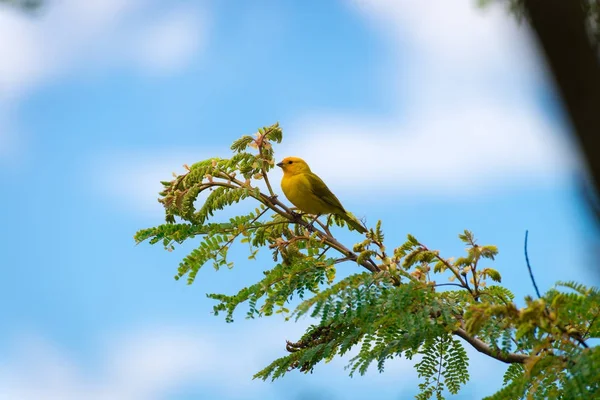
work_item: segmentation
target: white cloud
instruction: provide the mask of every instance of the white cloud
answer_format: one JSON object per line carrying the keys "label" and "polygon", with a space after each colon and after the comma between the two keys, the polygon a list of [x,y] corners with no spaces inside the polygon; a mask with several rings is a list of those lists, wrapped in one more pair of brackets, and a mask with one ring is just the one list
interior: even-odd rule
{"label": "white cloud", "polygon": [[478,104],[471,107],[447,107],[443,109],[433,109],[408,121],[355,118],[347,116],[306,118],[306,122],[295,125],[288,132],[288,140],[279,151],[281,155],[303,155],[313,170],[333,186],[358,195],[364,190],[384,189],[388,193],[408,192],[412,195],[470,195],[497,189],[502,190],[513,185],[557,183],[574,164],[557,129],[538,113],[528,109]]}
{"label": "white cloud", "polygon": [[92,0],[83,2],[76,0],[63,0],[48,3],[40,16],[31,16],[5,9],[0,12],[0,50],[4,56],[0,61],[0,91],[4,96],[19,97],[26,94],[26,89],[47,80],[63,76],[79,70],[133,65],[143,71],[154,72],[157,68],[176,72],[186,67],[205,42],[206,32],[206,23],[203,10],[180,5],[173,6],[165,11],[153,6],[153,2],[134,0]]}
{"label": "white cloud", "polygon": [[140,64],[158,72],[166,73],[178,70],[190,62],[196,48],[203,44],[204,37],[196,32],[202,24],[198,22],[198,16],[184,9],[176,10],[157,23],[141,31],[136,42],[133,47],[137,53]]}
{"label": "white cloud", "polygon": [[399,69],[412,69],[413,77],[421,77],[416,86],[427,84],[423,81],[433,77],[442,79],[464,77],[463,81],[455,83],[476,86],[495,77],[516,79],[520,82],[541,83],[543,67],[535,51],[533,42],[526,24],[521,24],[501,5],[494,5],[483,8],[477,7],[477,0],[462,0],[451,2],[440,0],[424,2],[416,0],[347,0],[351,5],[372,24],[373,28],[382,31],[391,41],[391,49],[400,55],[411,54],[398,60]]}
{"label": "white cloud", "polygon": [[191,165],[196,162],[208,158],[218,156],[218,151],[186,149],[172,149],[161,151],[124,151],[101,155],[89,165],[89,169],[82,172],[91,176],[94,183],[93,190],[97,190],[99,195],[103,195],[125,209],[143,215],[154,215],[162,213],[163,208],[161,204],[157,202],[158,193],[164,189],[160,181],[169,181],[173,179],[173,173],[180,174],[185,173],[184,164]]}
{"label": "white cloud", "polygon": [[[219,334],[182,327],[137,329],[109,337],[96,346],[100,358],[93,362],[79,363],[70,354],[53,343],[36,336],[21,337],[11,348],[11,354],[0,362],[0,398],[25,400],[32,399],[51,399],[70,400],[80,399],[101,400],[141,399],[146,400],[167,398],[170,392],[192,387],[202,387],[222,393],[224,397],[236,398],[270,390],[269,386],[260,381],[253,381],[252,376],[280,353],[287,333],[299,331],[294,324],[277,325],[268,327],[263,323],[260,331],[252,329],[245,335],[239,330],[233,335],[221,327]],[[92,368],[83,367],[91,364]]]}
{"label": "white cloud", "polygon": [[412,195],[460,196],[504,190],[514,186],[536,186],[559,183],[578,165],[570,142],[565,138],[562,126],[536,103],[539,87],[547,84],[543,64],[537,54],[526,26],[520,24],[500,6],[479,9],[472,0],[453,2],[438,0],[425,2],[414,0],[356,0],[349,4],[390,40],[390,52],[396,55],[394,66],[382,80],[389,98],[396,99],[394,117],[374,117],[366,115],[314,113],[302,116],[286,127],[287,137],[279,156],[297,155],[307,159],[312,168],[334,186],[362,196],[362,189],[383,189],[388,193],[408,192]]}
{"label": "white cloud", "polygon": [[[93,400],[145,400],[173,398],[173,393],[189,389],[212,393],[224,399],[252,398],[271,399],[301,397],[318,390],[325,398],[361,399],[376,386],[380,388],[381,398],[396,398],[401,394],[416,393],[419,379],[413,365],[419,360],[418,356],[410,360],[398,358],[386,362],[385,373],[380,374],[372,364],[365,376],[350,377],[344,368],[357,349],[342,357],[336,357],[330,363],[317,365],[314,374],[306,375],[293,371],[275,384],[252,379],[252,375],[277,358],[285,355],[284,340],[294,340],[300,337],[311,320],[303,320],[298,323],[285,323],[280,319],[271,318],[248,321],[238,321],[234,324],[205,326],[201,329],[187,326],[168,324],[132,329],[105,336],[92,347],[95,351],[82,358],[50,341],[36,335],[22,336],[14,341],[0,362],[0,398],[26,400],[35,399],[78,400],[83,398]],[[492,387],[498,387],[501,379],[498,362],[483,356],[465,344],[470,360],[471,383],[466,388],[481,396],[491,394],[490,386],[478,383],[494,381]],[[334,387],[330,382],[339,382]]]}
{"label": "white cloud", "polygon": [[[302,156],[336,193],[342,193],[344,197],[360,196],[366,201],[383,203],[388,196],[392,200],[400,193],[417,199],[426,196],[446,199],[500,192],[525,186],[536,187],[562,184],[578,162],[559,129],[534,107],[523,105],[512,107],[496,103],[468,105],[457,104],[443,108],[428,109],[408,120],[368,118],[343,115],[322,115],[308,116],[285,129],[286,135],[284,142],[275,149],[279,158],[290,155]],[[172,180],[172,172],[183,173],[183,163],[189,164],[212,157],[231,157],[228,148],[193,150],[172,149],[159,152],[134,151],[115,153],[101,157],[90,166],[95,189],[125,209],[143,215],[162,215],[162,207],[156,200],[161,187],[160,180]],[[279,186],[282,172],[276,167],[269,175],[275,191],[282,195]],[[224,210],[222,215],[231,216],[238,208]],[[365,192],[383,194],[364,197]]]}
{"label": "white cloud", "polygon": [[[324,388],[336,398],[363,398],[352,394],[356,389],[365,392],[375,384],[387,388],[385,392],[394,395],[404,390],[415,390],[416,373],[412,367],[413,362],[403,359],[390,360],[386,367],[386,374],[379,374],[375,368],[370,368],[365,377],[349,378],[345,367],[350,357],[336,358],[330,363],[318,366],[314,376],[292,372],[276,384],[251,379],[253,375],[277,358],[285,355],[285,340],[297,340],[311,320],[303,320],[297,323],[286,323],[279,319],[271,318],[249,321],[238,321],[234,324],[205,326],[201,329],[171,324],[133,329],[106,336],[95,344],[96,351],[84,358],[79,357],[54,343],[36,335],[22,336],[14,341],[0,362],[0,398],[26,400],[35,399],[78,400],[83,398],[93,400],[145,400],[173,398],[172,394],[182,390],[193,389],[216,394],[221,398],[237,399],[242,398],[279,399],[285,391],[285,398],[296,398],[316,388]],[[412,377],[400,386],[396,385],[399,377]],[[345,383],[336,387],[329,386],[332,381]]]}
{"label": "white cloud", "polygon": [[[88,168],[81,171],[86,176],[81,179],[93,183],[91,189],[101,196],[113,202],[122,209],[143,216],[155,218],[164,212],[163,206],[157,201],[159,192],[163,190],[162,181],[171,181],[174,173],[179,175],[185,173],[184,164],[190,166],[196,162],[215,157],[228,158],[233,154],[227,147],[218,148],[186,149],[178,149],[174,148],[157,151],[129,150],[100,155],[88,165]],[[217,211],[216,216],[228,218],[239,212],[246,212],[255,209],[258,204],[250,199],[239,204],[235,204],[221,211]],[[202,192],[198,197],[199,204],[208,196],[209,192]],[[273,182],[277,191],[279,187],[279,178],[276,171]],[[260,180],[259,185],[266,192],[264,182]]]}
{"label": "white cloud", "polygon": [[0,8],[0,52],[3,56],[0,62],[0,92],[2,97],[16,96],[15,91],[25,89],[37,80],[44,70],[44,56],[39,39],[39,30],[34,20],[26,18],[5,11]]}
{"label": "white cloud", "polygon": [[[21,335],[14,338],[2,352],[0,363],[0,398],[26,400],[40,399],[73,400],[85,399],[96,400],[145,400],[173,398],[173,393],[189,390],[209,392],[223,399],[255,398],[260,399],[305,398],[306,394],[318,390],[324,398],[360,399],[370,392],[375,384],[380,390],[380,398],[397,398],[402,394],[417,392],[419,379],[414,367],[420,356],[411,359],[395,358],[386,362],[385,373],[380,374],[373,363],[364,376],[348,377],[347,363],[358,351],[357,346],[343,357],[336,357],[331,362],[318,364],[313,374],[306,375],[293,371],[274,384],[252,379],[253,375],[274,360],[287,354],[284,349],[285,340],[298,340],[314,319],[304,318],[297,322],[285,322],[280,318],[271,317],[254,320],[239,319],[233,324],[203,324],[202,328],[163,320],[159,325],[132,326],[100,337],[81,355],[38,335]],[[480,398],[499,387],[504,364],[482,355],[467,344],[463,343],[470,359],[471,382],[466,387]]]}
{"label": "white cloud", "polygon": [[[32,90],[44,84],[76,73],[101,72],[117,68],[131,68],[143,73],[157,73],[166,74],[179,72],[191,63],[194,57],[205,45],[207,33],[204,7],[185,5],[172,5],[165,9],[153,1],[130,0],[59,0],[48,2],[40,14],[32,16],[0,5],[0,108],[0,114],[7,114],[3,110],[17,105]],[[8,143],[7,135],[17,135],[8,131],[7,124],[1,124],[0,130],[4,142]],[[3,143],[3,154],[11,149]]]}
{"label": "white cloud", "polygon": [[[540,87],[548,87],[544,67],[537,54],[526,26],[520,24],[499,5],[480,10],[472,0],[453,2],[438,0],[427,2],[413,0],[349,0],[348,4],[389,40],[389,50],[395,57],[395,64],[382,75],[382,96],[393,101],[393,116],[377,116],[316,111],[299,116],[283,126],[286,136],[283,145],[276,149],[278,157],[296,155],[305,158],[336,192],[346,190],[345,196],[364,196],[364,190],[383,190],[392,197],[400,193],[408,193],[416,199],[423,195],[442,199],[498,192],[516,187],[536,187],[560,184],[577,166],[578,160],[560,125],[537,102]],[[160,158],[134,153],[121,156],[127,166],[132,158],[140,161],[134,168],[127,168],[130,175],[127,181],[137,180],[141,188],[157,187],[157,178],[173,169],[164,169]],[[142,200],[149,190],[128,191],[133,205],[156,199],[153,188],[151,197]],[[277,188],[280,175],[275,169],[272,180]],[[196,155],[191,161],[214,155],[205,150],[205,156]],[[382,201],[384,195],[368,198],[372,201]],[[191,160],[181,156],[178,165]],[[229,143],[222,143],[224,151]]]}

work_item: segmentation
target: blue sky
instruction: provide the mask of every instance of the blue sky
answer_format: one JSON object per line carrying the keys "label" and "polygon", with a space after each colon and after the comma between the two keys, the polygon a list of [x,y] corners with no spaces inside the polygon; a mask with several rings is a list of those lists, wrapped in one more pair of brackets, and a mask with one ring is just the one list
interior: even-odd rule
{"label": "blue sky", "polygon": [[[135,0],[51,1],[36,18],[0,7],[0,166],[3,231],[0,288],[0,398],[21,399],[155,399],[357,399],[376,392],[379,399],[400,399],[415,393],[418,381],[409,361],[392,361],[383,375],[371,370],[366,377],[348,378],[341,359],[318,367],[314,375],[294,373],[275,383],[251,382],[251,375],[284,352],[284,340],[298,338],[309,321],[286,323],[277,318],[246,322],[243,311],[233,325],[213,316],[206,292],[233,292],[259,278],[269,257],[250,263],[240,248],[237,267],[230,271],[202,270],[192,287],[171,279],[190,244],[173,252],[133,243],[134,231],[163,221],[156,197],[160,180],[198,160],[217,155],[226,156],[233,139],[279,120],[285,132],[285,142],[276,149],[276,156],[301,155],[340,197],[346,207],[371,224],[383,219],[389,247],[402,243],[408,232],[450,257],[464,251],[456,235],[470,228],[483,243],[498,244],[501,253],[494,266],[503,274],[503,282],[521,297],[532,292],[523,257],[523,232],[530,230],[530,256],[542,291],[559,279],[599,284],[591,268],[594,231],[577,188],[578,159],[544,68],[524,27],[518,26],[502,8],[476,9],[474,0],[413,2],[408,0],[203,2]],[[472,379],[461,398],[479,398],[498,389],[505,366],[470,351]],[[340,232],[340,237],[350,245],[359,238],[351,232]],[[348,263],[341,274],[358,270]]]}

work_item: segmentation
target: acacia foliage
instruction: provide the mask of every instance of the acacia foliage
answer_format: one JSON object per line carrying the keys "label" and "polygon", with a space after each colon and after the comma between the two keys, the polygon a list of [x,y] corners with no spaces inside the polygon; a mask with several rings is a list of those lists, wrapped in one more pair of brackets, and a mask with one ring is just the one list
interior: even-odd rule
{"label": "acacia foliage", "polygon": [[[166,224],[136,232],[135,241],[159,244],[171,252],[184,241],[196,241],[197,245],[180,263],[175,279],[186,278],[191,285],[201,267],[210,262],[215,269],[234,266],[227,253],[235,243],[245,243],[252,261],[260,250],[271,251],[273,264],[265,270],[262,279],[232,294],[207,294],[215,301],[214,312],[232,323],[237,308],[244,307],[247,319],[282,313],[288,320],[309,317],[315,321],[296,342],[286,342],[287,353],[254,375],[259,379],[277,379],[294,370],[312,373],[318,364],[349,354],[349,375],[363,375],[372,364],[382,373],[388,360],[399,357],[415,360],[415,367],[420,379],[418,399],[441,398],[449,394],[456,394],[469,379],[466,345],[509,365],[504,376],[504,387],[489,399],[531,398],[535,399],[592,397],[600,394],[600,355],[597,347],[589,347],[587,340],[600,337],[600,291],[574,282],[561,282],[538,299],[526,297],[524,307],[518,308],[510,291],[501,285],[501,273],[491,266],[499,250],[493,245],[479,245],[471,231],[466,231],[458,236],[467,248],[464,256],[449,259],[408,234],[406,242],[388,251],[381,221],[377,222],[352,249],[340,243],[332,233],[333,226],[345,227],[343,219],[322,217],[310,224],[314,217],[294,212],[275,196],[267,175],[274,164],[273,144],[282,142],[282,129],[276,124],[261,129],[253,136],[244,136],[231,145],[233,153],[229,159],[212,158],[186,167],[187,172],[163,183],[159,200],[165,207]],[[219,223],[213,219],[216,212],[239,202],[254,202],[257,206],[249,212]],[[335,278],[340,263],[364,269],[343,278]],[[203,192],[209,194],[198,201]]]}

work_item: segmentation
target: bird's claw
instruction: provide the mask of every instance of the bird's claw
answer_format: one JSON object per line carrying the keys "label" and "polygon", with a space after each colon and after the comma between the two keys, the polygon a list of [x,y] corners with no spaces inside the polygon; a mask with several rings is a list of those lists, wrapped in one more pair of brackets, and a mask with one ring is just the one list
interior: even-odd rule
{"label": "bird's claw", "polygon": [[306,222],[302,219],[303,214],[290,210],[290,214],[291,214],[293,220],[297,223],[303,225],[310,233],[314,233],[315,229],[313,225],[314,223],[314,219],[312,223],[306,225],[302,222]]}

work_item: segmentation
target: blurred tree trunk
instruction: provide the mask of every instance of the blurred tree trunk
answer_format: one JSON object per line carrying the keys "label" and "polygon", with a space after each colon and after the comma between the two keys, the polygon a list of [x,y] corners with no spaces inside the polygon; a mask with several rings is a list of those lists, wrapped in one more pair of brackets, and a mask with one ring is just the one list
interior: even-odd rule
{"label": "blurred tree trunk", "polygon": [[[600,206],[598,202],[600,189],[600,65],[596,38],[588,29],[588,17],[583,10],[590,7],[590,0],[523,0],[525,12],[541,46],[556,83],[565,108],[572,124],[574,132],[589,170],[588,198],[597,218],[597,222],[600,223]],[[596,7],[600,7],[600,0],[596,0]]]}
{"label": "blurred tree trunk", "polygon": [[41,7],[43,0],[0,0],[0,5],[2,4],[6,4],[18,7],[28,11],[31,11],[36,10]]}

